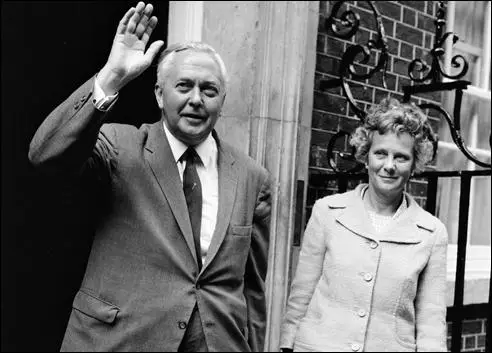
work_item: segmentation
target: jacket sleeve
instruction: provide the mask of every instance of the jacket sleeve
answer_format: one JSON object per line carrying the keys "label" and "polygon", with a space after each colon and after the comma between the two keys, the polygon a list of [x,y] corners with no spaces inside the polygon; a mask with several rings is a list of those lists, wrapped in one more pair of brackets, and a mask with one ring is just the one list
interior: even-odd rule
{"label": "jacket sleeve", "polygon": [[267,271],[270,234],[271,206],[271,180],[268,173],[263,178],[263,182],[259,193],[257,197],[253,220],[253,226],[251,238],[251,244],[246,265],[244,280],[244,294],[247,305],[248,344],[253,352],[263,351],[264,346],[266,323],[266,313],[265,282]]}
{"label": "jacket sleeve", "polygon": [[326,245],[324,237],[323,224],[323,209],[318,200],[314,205],[312,210],[312,214],[306,228],[304,235],[296,272],[291,284],[290,293],[287,303],[286,309],[281,328],[280,345],[281,348],[293,348],[297,330],[300,322],[304,317],[319,279],[322,273],[324,256],[326,249]]}
{"label": "jacket sleeve", "polygon": [[418,286],[416,300],[416,333],[417,351],[438,351],[447,352],[446,337],[446,283],[448,235],[445,226],[438,220],[439,225],[436,230],[435,241],[427,264],[420,276]]}
{"label": "jacket sleeve", "polygon": [[50,114],[39,127],[31,141],[28,158],[34,166],[50,173],[80,173],[86,167],[101,167],[108,170],[112,155],[116,153],[113,147],[114,133],[110,126],[101,129],[107,113],[96,109],[92,101],[94,82],[94,76],[81,86],[54,110]]}

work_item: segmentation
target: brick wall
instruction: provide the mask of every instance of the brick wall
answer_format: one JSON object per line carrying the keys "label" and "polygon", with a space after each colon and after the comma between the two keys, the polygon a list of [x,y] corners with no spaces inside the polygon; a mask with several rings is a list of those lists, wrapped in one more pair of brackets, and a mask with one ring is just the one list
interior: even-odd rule
{"label": "brick wall", "polygon": [[[365,1],[345,1],[344,9],[352,9],[360,15],[362,25],[355,36],[347,40],[338,39],[325,29],[325,20],[330,14],[334,1],[321,1],[317,45],[311,144],[309,166],[309,180],[306,209],[306,220],[310,215],[312,206],[316,199],[337,192],[337,182],[327,180],[326,175],[333,173],[329,167],[327,157],[327,142],[340,130],[351,132],[358,126],[359,122],[339,87],[321,90],[320,85],[321,80],[337,77],[341,58],[348,46],[355,44],[367,44],[367,39],[376,39],[377,31],[373,15]],[[381,15],[389,47],[389,59],[387,75],[387,89],[383,87],[380,73],[364,81],[349,80],[352,93],[359,107],[367,111],[370,106],[385,97],[390,96],[401,100],[403,96],[402,86],[410,85],[408,74],[408,65],[415,58],[420,58],[430,63],[428,53],[434,42],[434,22],[438,1],[377,1],[375,3]],[[486,318],[463,321],[463,351],[484,351],[485,347]],[[425,207],[427,184],[426,179],[412,179],[406,190],[414,196],[421,206]],[[441,93],[421,94],[411,100],[418,104],[431,102],[440,103],[442,98]],[[378,53],[372,55],[367,65],[356,64],[357,72],[366,72],[378,60]],[[350,152],[347,137],[336,141],[335,150]],[[439,118],[433,111],[428,111],[434,130],[438,134]],[[354,188],[361,180],[348,182],[348,189]],[[448,322],[448,347],[450,344],[451,326]],[[428,169],[434,169],[432,164]]]}
{"label": "brick wall", "polygon": [[[366,1],[345,1],[344,9],[352,9],[360,15],[361,25],[355,36],[347,40],[338,39],[325,29],[325,21],[331,12],[333,1],[320,1],[320,18],[318,32],[311,144],[309,167],[310,180],[307,197],[307,217],[309,217],[312,205],[316,199],[337,192],[337,182],[327,182],[323,176],[332,172],[328,165],[327,154],[327,143],[338,130],[352,131],[358,126],[359,122],[339,87],[321,90],[320,85],[321,80],[337,77],[341,58],[347,47],[354,44],[367,44],[368,39],[376,39],[377,29],[375,19]],[[434,22],[437,5],[437,1],[379,1],[375,3],[381,15],[388,42],[389,56],[388,68],[386,77],[387,89],[383,87],[381,72],[363,81],[349,80],[352,93],[359,107],[365,110],[383,98],[390,96],[401,100],[403,96],[402,86],[411,84],[408,75],[408,65],[415,58],[428,59],[427,55],[434,42]],[[414,196],[421,206],[425,207],[425,200],[427,181],[422,179],[411,179],[407,190]],[[411,98],[417,104],[432,102],[437,103],[441,102],[441,94],[432,93]],[[366,73],[378,59],[379,52],[373,51],[368,65],[356,64],[357,72]],[[349,152],[348,136],[335,143],[335,150]],[[438,131],[438,118],[433,111],[429,111],[434,131]],[[360,181],[349,183],[349,189],[355,187]],[[339,16],[344,11],[339,11]]]}
{"label": "brick wall", "polygon": [[[464,320],[462,328],[462,347],[461,352],[485,352],[485,345],[486,331],[487,319],[475,319],[473,320]],[[452,324],[448,321],[448,330],[447,341],[448,351],[451,351],[451,336]]]}

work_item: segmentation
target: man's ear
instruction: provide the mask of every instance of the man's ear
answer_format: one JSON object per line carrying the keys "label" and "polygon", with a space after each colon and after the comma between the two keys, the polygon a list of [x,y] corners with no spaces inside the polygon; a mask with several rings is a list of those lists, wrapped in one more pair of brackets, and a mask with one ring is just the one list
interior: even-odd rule
{"label": "man's ear", "polygon": [[158,105],[160,109],[163,109],[163,92],[162,87],[158,84],[156,82],[154,90],[156,100]]}

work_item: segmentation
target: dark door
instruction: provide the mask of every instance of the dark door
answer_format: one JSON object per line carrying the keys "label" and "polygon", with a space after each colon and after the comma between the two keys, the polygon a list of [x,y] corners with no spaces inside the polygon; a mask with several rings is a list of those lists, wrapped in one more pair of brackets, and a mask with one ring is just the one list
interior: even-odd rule
{"label": "dark door", "polygon": [[[74,90],[96,73],[106,61],[119,20],[130,7],[136,5],[137,1],[73,1],[31,2],[13,1],[1,3],[2,87],[1,112],[2,190],[1,228],[1,331],[2,351],[55,351],[59,349],[71,308],[71,302],[81,282],[91,244],[92,228],[89,220],[90,208],[83,195],[85,190],[68,181],[49,178],[32,169],[27,158],[30,140],[45,117]],[[160,118],[153,92],[156,67],[152,67],[121,92],[112,119],[138,126],[144,122],[154,122]],[[153,2],[159,23],[150,41],[167,38],[168,2]]]}

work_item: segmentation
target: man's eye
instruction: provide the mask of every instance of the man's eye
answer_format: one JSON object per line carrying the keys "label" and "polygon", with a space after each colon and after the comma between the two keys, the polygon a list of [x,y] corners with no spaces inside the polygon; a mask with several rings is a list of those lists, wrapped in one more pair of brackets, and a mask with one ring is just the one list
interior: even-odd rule
{"label": "man's eye", "polygon": [[203,88],[203,92],[208,96],[213,97],[211,96],[215,96],[219,93],[218,92],[215,88],[211,87],[209,87],[204,89]]}

